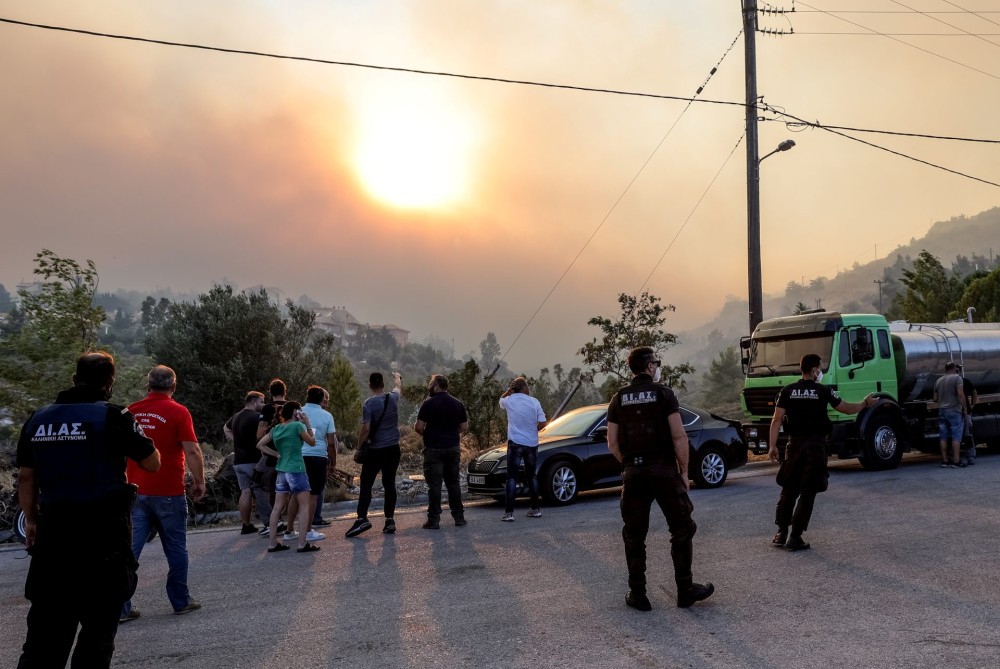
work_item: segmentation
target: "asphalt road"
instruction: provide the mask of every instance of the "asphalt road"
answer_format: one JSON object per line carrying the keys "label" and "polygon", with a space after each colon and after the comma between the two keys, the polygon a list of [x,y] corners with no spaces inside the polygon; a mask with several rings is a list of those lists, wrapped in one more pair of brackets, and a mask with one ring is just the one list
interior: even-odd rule
{"label": "asphalt road", "polygon": [[[492,502],[467,509],[468,527],[423,531],[420,509],[397,512],[398,535],[381,535],[381,517],[373,518],[376,528],[355,541],[342,538],[350,519],[337,519],[317,554],[266,554],[265,540],[229,529],[190,534],[191,590],[205,608],[185,616],[172,616],[163,589],[166,566],[157,542],[146,546],[136,600],[144,616],[120,629],[114,665],[131,667],[250,668],[292,667],[413,668],[438,667],[536,669],[576,667],[809,668],[1000,667],[1000,584],[995,576],[1000,552],[1000,456],[982,455],[977,466],[961,470],[940,469],[930,459],[908,459],[895,471],[872,473],[841,465],[832,470],[830,491],[819,496],[810,533],[813,550],[793,554],[769,546],[776,493],[773,466],[738,470],[721,490],[692,490],[699,530],[695,540],[695,578],[716,583],[716,595],[688,610],[675,609],[668,535],[661,515],[654,520],[649,539],[651,613],[641,613],[624,607],[626,584],[616,493],[591,494],[572,507],[545,508],[542,519],[528,519],[520,503],[514,523],[499,523],[502,507]],[[0,667],[14,667],[24,635],[27,606],[21,595],[27,563],[21,550],[0,550]]]}

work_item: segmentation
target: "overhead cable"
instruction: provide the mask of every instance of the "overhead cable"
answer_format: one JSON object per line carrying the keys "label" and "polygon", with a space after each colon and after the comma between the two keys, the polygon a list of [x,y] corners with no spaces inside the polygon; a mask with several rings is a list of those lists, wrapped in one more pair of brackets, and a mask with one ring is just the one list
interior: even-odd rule
{"label": "overhead cable", "polygon": [[986,38],[972,33],[959,26],[949,23],[926,12],[915,9],[897,0],[890,0],[891,2],[904,8],[912,10],[925,17],[935,21],[967,35],[975,37],[986,43],[996,47],[1000,47],[1000,44],[987,39]]}
{"label": "overhead cable", "polygon": [[606,94],[742,107],[746,107],[744,102],[719,100],[631,91],[543,82],[488,76],[361,63],[282,54],[155,39],[34,23],[0,17],[0,23],[105,38],[165,46],[194,49],[207,51],[340,66],[394,72],[501,83]]}
{"label": "overhead cable", "polygon": [[804,3],[799,3],[804,6],[855,26],[912,48],[959,66],[985,75],[995,79],[1000,80],[1000,75],[995,74],[975,67],[927,49],[915,45],[883,32],[878,31],[874,29],[830,12],[828,11],[816,8]]}

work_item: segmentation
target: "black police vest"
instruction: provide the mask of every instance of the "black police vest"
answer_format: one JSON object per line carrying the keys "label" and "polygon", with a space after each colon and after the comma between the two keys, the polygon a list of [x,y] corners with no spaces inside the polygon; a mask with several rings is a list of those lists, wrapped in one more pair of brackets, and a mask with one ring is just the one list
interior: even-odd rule
{"label": "black police vest", "polygon": [[39,503],[41,507],[55,504],[86,503],[105,499],[121,491],[126,484],[124,455],[115,453],[107,438],[108,402],[53,404],[35,412],[27,428],[29,442],[33,453],[35,476],[39,491]]}
{"label": "black police vest", "polygon": [[652,460],[666,460],[675,458],[670,428],[667,413],[667,399],[663,387],[651,381],[643,381],[624,387],[619,391],[617,399],[618,404],[619,446],[624,457],[644,456]]}

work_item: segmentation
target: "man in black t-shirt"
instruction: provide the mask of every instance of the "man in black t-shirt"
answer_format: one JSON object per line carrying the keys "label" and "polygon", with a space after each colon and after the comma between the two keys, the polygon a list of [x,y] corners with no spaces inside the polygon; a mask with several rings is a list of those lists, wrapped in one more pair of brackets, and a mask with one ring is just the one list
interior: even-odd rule
{"label": "man in black t-shirt", "polygon": [[[265,404],[261,412],[256,435],[259,442],[270,430],[273,425],[277,423],[278,412],[286,400],[287,389],[285,383],[278,377],[269,382],[269,393],[271,397],[271,402]],[[255,468],[262,487],[266,491],[269,504],[273,509],[277,474],[276,470],[277,458],[262,453]],[[261,536],[268,537],[269,529],[266,523],[264,529],[260,532]],[[279,526],[280,531],[284,531],[285,523],[281,522]]]}
{"label": "man in black t-shirt", "polygon": [[254,475],[256,466],[261,454],[256,447],[258,441],[257,432],[264,403],[264,395],[256,391],[251,391],[246,394],[244,408],[228,420],[224,426],[224,434],[234,443],[234,456],[233,465],[241,492],[239,503],[239,507],[242,524],[241,534],[250,534],[258,531],[251,521],[254,497],[257,499],[257,514],[267,526],[271,508],[267,493]]}
{"label": "man in black t-shirt", "polygon": [[[809,544],[802,539],[802,534],[808,527],[816,494],[827,489],[827,467],[826,440],[832,426],[827,415],[827,406],[845,414],[855,414],[877,402],[872,395],[867,395],[861,403],[844,402],[831,388],[820,383],[823,375],[820,355],[808,354],[801,358],[802,379],[783,388],[779,394],[770,428],[768,457],[775,462],[778,458],[777,444],[782,420],[787,418],[786,431],[789,437],[784,459],[778,474],[778,482],[783,488],[777,504],[775,522],[779,529],[771,543],[776,546],[782,546],[792,551],[809,549]],[[787,532],[791,524],[791,535]]]}
{"label": "man in black t-shirt", "polygon": [[414,428],[424,438],[424,474],[429,497],[428,519],[423,525],[423,529],[439,529],[441,510],[441,487],[443,482],[448,492],[448,504],[456,526],[466,525],[459,481],[460,455],[460,435],[468,430],[468,418],[464,404],[448,393],[448,378],[442,375],[433,375],[428,388],[430,396],[421,405]]}

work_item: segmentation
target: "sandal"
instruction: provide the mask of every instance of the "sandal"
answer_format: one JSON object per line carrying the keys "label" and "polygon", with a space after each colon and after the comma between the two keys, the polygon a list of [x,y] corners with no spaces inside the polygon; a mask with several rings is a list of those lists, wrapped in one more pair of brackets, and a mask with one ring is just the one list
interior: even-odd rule
{"label": "sandal", "polygon": [[306,543],[303,547],[296,549],[296,552],[301,553],[315,552],[320,550],[320,547],[314,544],[310,543]]}
{"label": "sandal", "polygon": [[272,553],[280,552],[282,551],[289,550],[290,547],[284,544],[278,544],[274,546],[267,548],[267,552]]}

